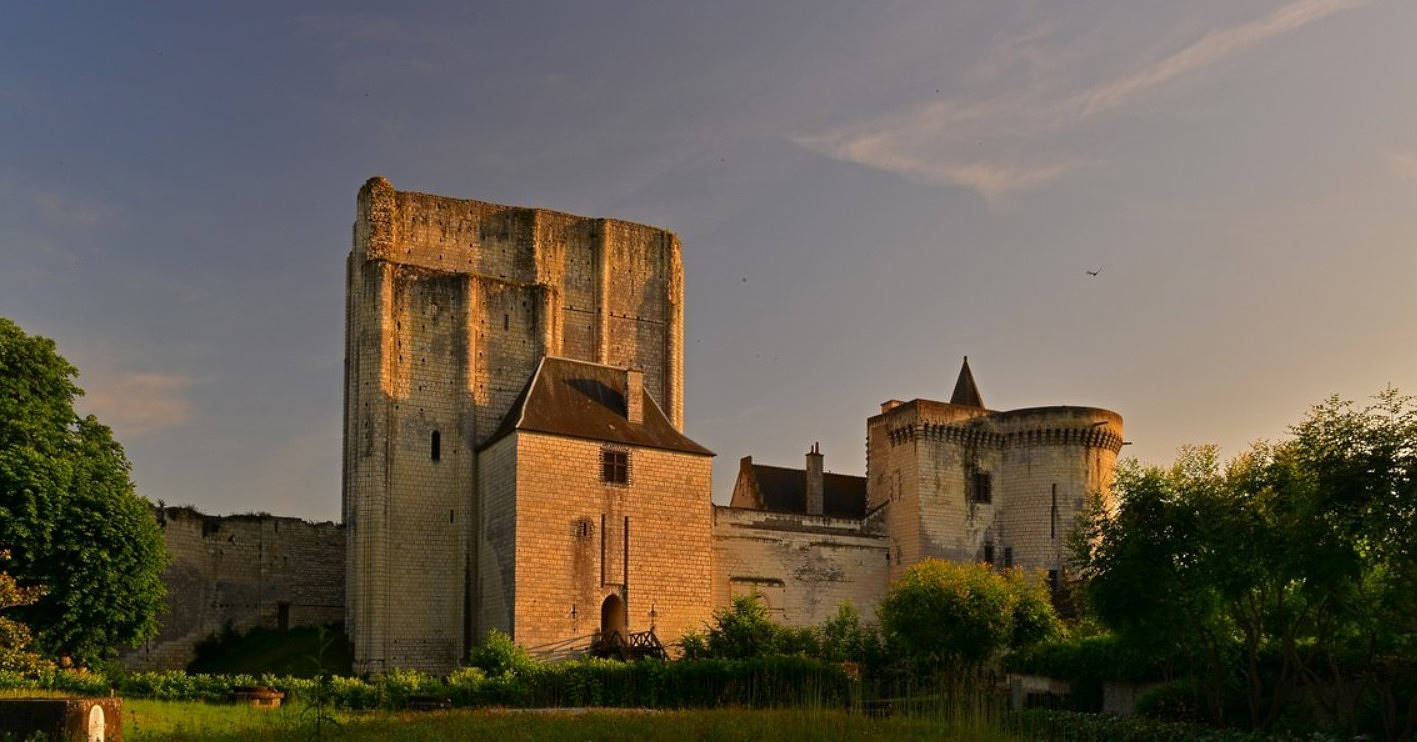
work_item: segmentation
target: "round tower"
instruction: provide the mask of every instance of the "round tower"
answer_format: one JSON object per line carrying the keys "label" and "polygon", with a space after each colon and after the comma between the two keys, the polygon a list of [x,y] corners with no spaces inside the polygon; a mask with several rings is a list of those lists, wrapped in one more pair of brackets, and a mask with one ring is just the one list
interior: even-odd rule
{"label": "round tower", "polygon": [[1045,570],[1055,580],[1067,566],[1067,537],[1091,495],[1098,494],[1108,501],[1116,462],[1123,443],[1123,422],[1119,413],[1095,407],[1055,406],[1011,410],[990,415],[989,427],[998,437],[1000,453],[997,483],[998,501],[993,530],[998,564]]}

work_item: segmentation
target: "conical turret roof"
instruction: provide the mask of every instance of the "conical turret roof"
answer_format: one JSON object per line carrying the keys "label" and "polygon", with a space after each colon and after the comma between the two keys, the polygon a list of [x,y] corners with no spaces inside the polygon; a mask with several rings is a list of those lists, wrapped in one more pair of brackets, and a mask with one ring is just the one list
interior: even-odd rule
{"label": "conical turret roof", "polygon": [[970,407],[985,408],[981,395],[976,384],[969,366],[967,356],[965,356],[950,402],[951,404]]}

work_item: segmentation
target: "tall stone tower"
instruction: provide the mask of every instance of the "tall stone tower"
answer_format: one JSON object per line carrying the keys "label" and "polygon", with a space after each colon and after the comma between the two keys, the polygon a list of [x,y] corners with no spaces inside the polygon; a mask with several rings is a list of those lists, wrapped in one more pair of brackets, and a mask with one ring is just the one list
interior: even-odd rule
{"label": "tall stone tower", "polygon": [[683,273],[679,240],[670,232],[639,224],[393,190],[384,178],[372,178],[360,189],[347,270],[347,289],[342,511],[348,534],[346,626],[352,637],[356,672],[379,672],[394,666],[442,670],[455,666],[482,632],[477,623],[478,449],[496,433],[544,356],[558,356],[642,371],[643,387],[679,431],[683,426]]}

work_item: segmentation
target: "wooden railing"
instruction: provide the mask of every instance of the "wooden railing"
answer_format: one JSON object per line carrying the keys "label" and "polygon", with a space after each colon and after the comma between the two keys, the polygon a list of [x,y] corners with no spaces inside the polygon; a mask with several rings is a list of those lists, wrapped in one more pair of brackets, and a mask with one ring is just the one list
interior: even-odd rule
{"label": "wooden railing", "polygon": [[631,633],[627,635],[616,630],[596,636],[591,645],[590,652],[593,656],[616,658],[629,661],[643,658],[666,659],[668,654],[653,629]]}

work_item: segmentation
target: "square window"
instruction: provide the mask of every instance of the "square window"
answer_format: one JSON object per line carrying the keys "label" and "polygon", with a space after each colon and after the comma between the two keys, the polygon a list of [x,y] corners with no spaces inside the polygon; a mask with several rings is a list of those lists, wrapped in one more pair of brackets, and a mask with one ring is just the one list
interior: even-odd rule
{"label": "square window", "polygon": [[628,451],[608,449],[602,449],[602,482],[617,484],[628,484]]}

